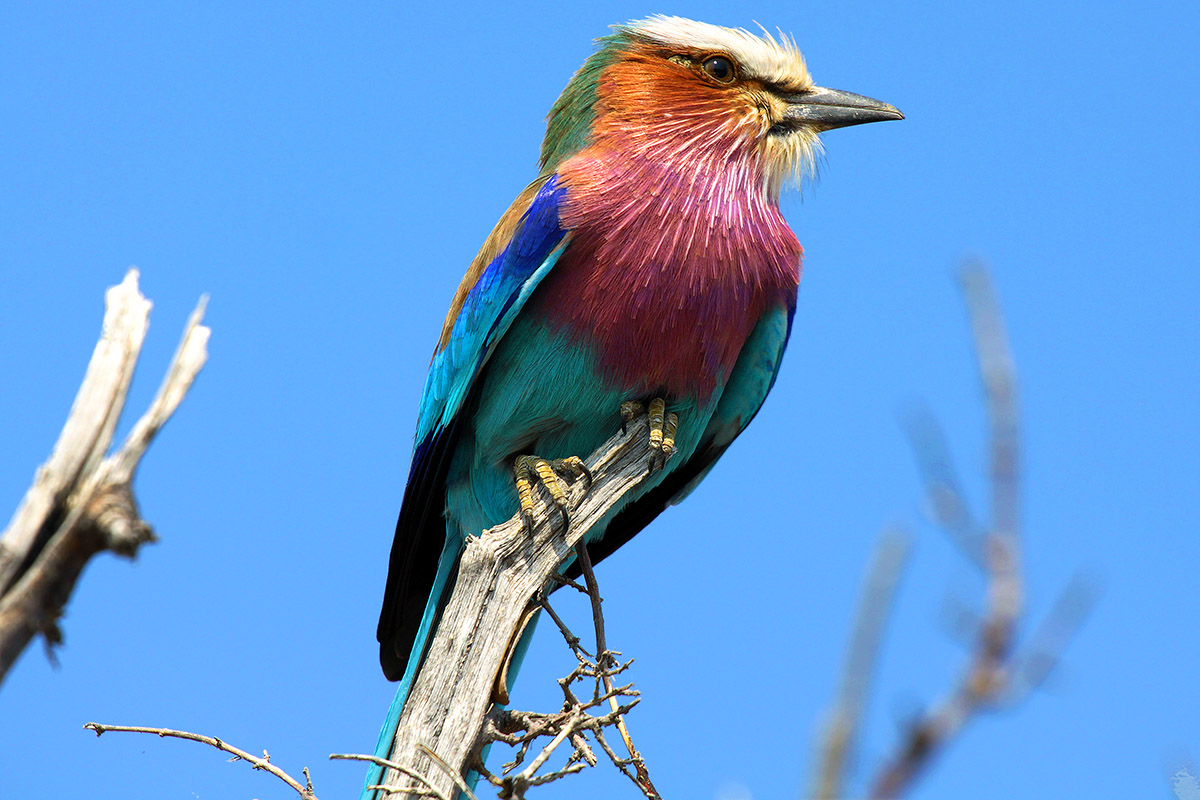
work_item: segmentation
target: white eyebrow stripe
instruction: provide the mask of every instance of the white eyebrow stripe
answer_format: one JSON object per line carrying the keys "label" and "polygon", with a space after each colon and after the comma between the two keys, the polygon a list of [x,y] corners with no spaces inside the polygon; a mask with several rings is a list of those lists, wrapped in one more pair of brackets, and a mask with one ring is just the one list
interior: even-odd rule
{"label": "white eyebrow stripe", "polygon": [[727,52],[738,60],[751,77],[773,83],[790,83],[808,80],[808,75],[802,55],[790,40],[781,36],[782,42],[770,36],[760,37],[744,29],[727,28],[678,17],[656,15],[646,19],[632,22],[623,27],[631,33],[664,44],[693,49]]}

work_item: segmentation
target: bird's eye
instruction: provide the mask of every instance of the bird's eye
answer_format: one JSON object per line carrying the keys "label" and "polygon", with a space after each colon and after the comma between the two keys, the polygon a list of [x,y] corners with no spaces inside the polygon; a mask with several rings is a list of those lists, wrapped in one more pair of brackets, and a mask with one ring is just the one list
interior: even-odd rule
{"label": "bird's eye", "polygon": [[706,74],[718,82],[727,84],[733,82],[736,76],[735,70],[731,61],[727,58],[720,56],[714,56],[705,60],[702,65],[702,68]]}

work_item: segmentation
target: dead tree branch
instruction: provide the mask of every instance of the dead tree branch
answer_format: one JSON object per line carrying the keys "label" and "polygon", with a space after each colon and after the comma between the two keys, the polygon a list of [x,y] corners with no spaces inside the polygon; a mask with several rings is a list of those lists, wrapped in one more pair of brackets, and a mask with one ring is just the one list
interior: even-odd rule
{"label": "dead tree branch", "polygon": [[[649,474],[652,452],[647,446],[650,430],[644,416],[629,423],[586,461],[593,481],[577,480],[567,487],[572,510],[569,531],[563,531],[562,518],[552,503],[542,502],[528,527],[518,514],[509,521],[467,541],[452,596],[443,613],[425,661],[403,710],[389,759],[428,778],[432,788],[451,797],[457,790],[454,777],[464,775],[472,766],[492,702],[494,686],[511,641],[517,636],[528,606],[554,578],[592,526],[601,520],[626,494]],[[381,784],[388,787],[420,789],[396,770],[389,767]],[[520,719],[510,718],[496,727],[502,731],[529,730],[516,725],[545,725],[536,715]],[[432,770],[431,752],[452,768],[439,773]],[[564,741],[574,741],[567,725],[551,751]],[[534,785],[533,772],[508,785]],[[624,696],[616,689],[602,697],[604,703]],[[619,706],[609,713],[618,717],[633,705]]]}
{"label": "dead tree branch", "polygon": [[[382,798],[392,795],[446,799],[472,795],[463,777],[479,753],[485,723],[491,740],[518,746],[521,755],[512,768],[521,764],[536,738],[552,739],[519,774],[497,778],[479,766],[482,774],[506,792],[505,797],[521,798],[526,788],[546,783],[598,762],[584,734],[590,733],[608,756],[650,798],[657,798],[644,764],[624,727],[624,716],[639,700],[631,685],[615,686],[613,679],[630,667],[606,647],[598,586],[582,542],[584,535],[650,472],[651,457],[647,419],[642,416],[604,444],[587,462],[593,480],[566,486],[572,508],[570,531],[562,531],[562,517],[552,502],[539,505],[528,528],[520,516],[468,540],[453,593],[402,716],[392,757],[334,755],[330,758],[363,760],[384,768],[384,779],[374,788]],[[518,635],[532,599],[544,600],[548,587],[558,582],[586,592],[592,600],[598,642],[596,658],[589,658],[577,639],[551,611],[581,661],[571,675],[560,681],[566,700],[560,714],[541,714],[494,709],[488,714],[509,643]],[[311,785],[303,786],[264,759],[257,759],[213,737],[159,728],[120,727],[90,723],[86,727],[99,733],[112,730],[145,732],[202,742],[224,749],[285,780],[305,798],[313,798]],[[557,572],[571,556],[581,558],[587,588],[561,578]],[[569,743],[574,750],[563,769],[538,773],[562,743]],[[631,755],[619,758],[603,736],[605,727],[618,727]],[[577,699],[571,685],[584,680],[595,681],[590,699]],[[608,713],[590,713],[607,703]],[[135,440],[143,426],[139,424],[129,439]]]}
{"label": "dead tree branch", "polygon": [[35,634],[42,633],[50,645],[61,643],[58,619],[89,559],[105,549],[132,558],[143,543],[155,541],[151,526],[141,519],[132,491],[134,473],[151,440],[175,411],[207,358],[206,344],[211,330],[200,324],[206,301],[202,298],[186,325],[183,336],[158,393],[119,449],[106,459],[146,333],[151,303],[139,292],[137,271],[131,269],[122,283],[108,290],[102,333],[66,423],[49,460],[40,469],[0,541],[0,682]]}

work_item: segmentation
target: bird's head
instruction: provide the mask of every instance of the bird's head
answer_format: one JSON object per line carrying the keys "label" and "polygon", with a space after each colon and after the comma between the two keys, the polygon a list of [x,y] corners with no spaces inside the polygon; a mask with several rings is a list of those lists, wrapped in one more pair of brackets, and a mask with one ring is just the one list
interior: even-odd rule
{"label": "bird's head", "polygon": [[778,38],[668,16],[657,16],[615,27],[615,33],[599,40],[599,48],[576,73],[551,110],[541,156],[542,173],[553,172],[569,157],[591,147],[620,150],[631,158],[738,171],[756,177],[767,193],[776,198],[781,188],[810,172],[820,151],[819,133],[838,127],[904,118],[893,106],[863,96],[816,86],[794,41],[781,34]]}

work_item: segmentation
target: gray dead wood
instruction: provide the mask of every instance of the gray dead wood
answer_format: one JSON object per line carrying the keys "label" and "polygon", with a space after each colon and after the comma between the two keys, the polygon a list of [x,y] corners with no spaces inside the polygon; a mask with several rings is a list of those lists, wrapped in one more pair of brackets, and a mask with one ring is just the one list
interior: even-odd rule
{"label": "gray dead wood", "polygon": [[87,561],[105,549],[132,558],[142,543],[154,540],[153,530],[140,516],[132,491],[134,473],[151,440],[174,412],[207,358],[208,328],[200,324],[206,300],[202,299],[191,316],[165,378],[149,409],[133,428],[119,450],[106,458],[146,333],[151,303],[138,291],[138,270],[130,270],[121,284],[108,290],[102,332],[67,420],[49,460],[40,469],[0,540],[0,682],[34,636],[41,632],[51,645],[62,641],[57,622]]}
{"label": "gray dead wood", "polygon": [[[467,541],[453,593],[438,626],[428,654],[407,701],[397,729],[390,759],[429,778],[435,789],[453,798],[457,791],[454,778],[432,762],[421,746],[435,753],[460,775],[468,770],[492,699],[493,687],[502,662],[527,606],[569,557],[575,544],[650,472],[649,426],[644,416],[629,423],[625,432],[614,436],[586,461],[594,479],[589,489],[581,478],[568,487],[572,510],[570,530],[564,535],[561,518],[543,490],[530,531],[518,516]],[[389,768],[383,784],[390,787],[409,786],[408,779]]]}

